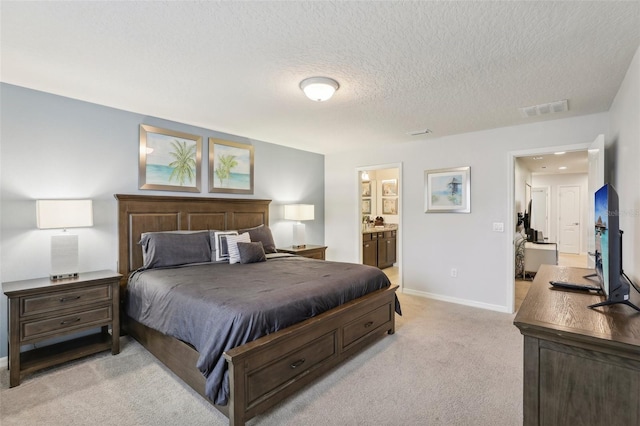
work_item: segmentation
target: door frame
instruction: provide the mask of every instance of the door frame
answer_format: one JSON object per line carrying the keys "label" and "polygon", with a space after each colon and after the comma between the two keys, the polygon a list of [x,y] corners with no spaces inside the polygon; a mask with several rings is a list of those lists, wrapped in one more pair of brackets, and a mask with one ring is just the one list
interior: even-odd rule
{"label": "door frame", "polygon": [[547,154],[560,151],[587,151],[591,146],[593,141],[571,145],[563,145],[543,147],[522,150],[510,151],[507,155],[507,200],[506,229],[509,230],[505,239],[506,251],[505,267],[506,299],[506,305],[507,310],[513,313],[515,309],[515,256],[514,235],[516,227],[515,194],[515,166],[516,158],[520,157]]}
{"label": "door frame", "polygon": [[399,202],[398,209],[398,229],[396,233],[396,249],[398,272],[398,281],[399,291],[403,292],[403,251],[402,246],[404,229],[403,224],[404,209],[403,205],[404,199],[403,194],[403,165],[400,161],[399,163],[392,163],[380,164],[356,167],[355,170],[356,187],[357,207],[356,213],[354,218],[358,235],[355,239],[357,242],[357,250],[359,262],[362,262],[362,231],[361,194],[361,172],[366,171],[389,169],[398,169],[398,177],[399,181],[398,190],[398,198]]}

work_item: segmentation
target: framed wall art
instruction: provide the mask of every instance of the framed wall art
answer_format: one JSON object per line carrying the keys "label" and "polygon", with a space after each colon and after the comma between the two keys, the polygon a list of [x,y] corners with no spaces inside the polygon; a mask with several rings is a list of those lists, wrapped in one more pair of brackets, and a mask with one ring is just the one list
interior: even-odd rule
{"label": "framed wall art", "polygon": [[362,193],[362,197],[371,197],[372,192],[371,191],[371,181],[364,181],[361,183]]}
{"label": "framed wall art", "polygon": [[200,192],[201,178],[201,165],[202,137],[181,132],[159,128],[147,125],[140,125],[139,158],[139,189],[193,192]]}
{"label": "framed wall art", "polygon": [[398,198],[382,198],[382,214],[393,215],[397,215],[398,213]]}
{"label": "framed wall art", "polygon": [[252,145],[239,143],[213,138],[209,138],[209,192],[243,194],[253,194],[254,190],[254,148]]}
{"label": "framed wall art", "polygon": [[362,199],[362,214],[371,214],[371,199]]}
{"label": "framed wall art", "polygon": [[432,213],[436,212],[445,213],[470,213],[470,167],[453,168],[432,170],[427,170],[424,172],[425,208],[425,213]]}
{"label": "framed wall art", "polygon": [[381,182],[382,192],[382,196],[398,196],[397,179],[388,179],[386,180],[382,180]]}

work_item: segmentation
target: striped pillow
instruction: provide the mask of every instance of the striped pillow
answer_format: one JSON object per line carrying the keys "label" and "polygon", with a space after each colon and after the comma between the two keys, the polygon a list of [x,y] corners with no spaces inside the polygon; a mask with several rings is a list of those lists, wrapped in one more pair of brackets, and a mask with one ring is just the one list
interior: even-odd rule
{"label": "striped pillow", "polygon": [[227,244],[229,256],[229,264],[240,263],[241,260],[238,246],[238,242],[244,242],[248,243],[251,242],[249,233],[245,233],[238,235],[228,235],[226,239],[227,240]]}

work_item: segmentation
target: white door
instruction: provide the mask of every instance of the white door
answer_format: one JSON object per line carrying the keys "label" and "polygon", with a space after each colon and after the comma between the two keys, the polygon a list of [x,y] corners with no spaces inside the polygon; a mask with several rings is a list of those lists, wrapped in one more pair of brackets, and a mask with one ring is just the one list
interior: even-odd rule
{"label": "white door", "polygon": [[[595,237],[594,198],[595,192],[604,185],[605,144],[604,135],[600,134],[595,140],[588,150],[588,211],[587,236],[587,249],[589,253],[595,253]],[[595,268],[594,256],[588,256],[588,262],[587,267],[591,269]]]}
{"label": "white door", "polygon": [[558,205],[559,223],[559,232],[558,251],[565,253],[580,254],[580,186],[560,186],[558,194],[559,201]]}

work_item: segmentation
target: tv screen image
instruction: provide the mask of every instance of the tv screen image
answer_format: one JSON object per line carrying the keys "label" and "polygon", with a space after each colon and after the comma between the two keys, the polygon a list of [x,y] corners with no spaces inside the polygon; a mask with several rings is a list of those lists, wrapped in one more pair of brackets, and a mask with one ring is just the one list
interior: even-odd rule
{"label": "tv screen image", "polygon": [[622,263],[622,233],[619,227],[619,199],[615,188],[610,184],[606,184],[596,191],[594,207],[595,229],[595,270],[602,290],[607,300],[603,302],[589,306],[590,308],[620,303],[628,305],[639,311],[640,309],[629,301],[630,281],[623,272]]}

